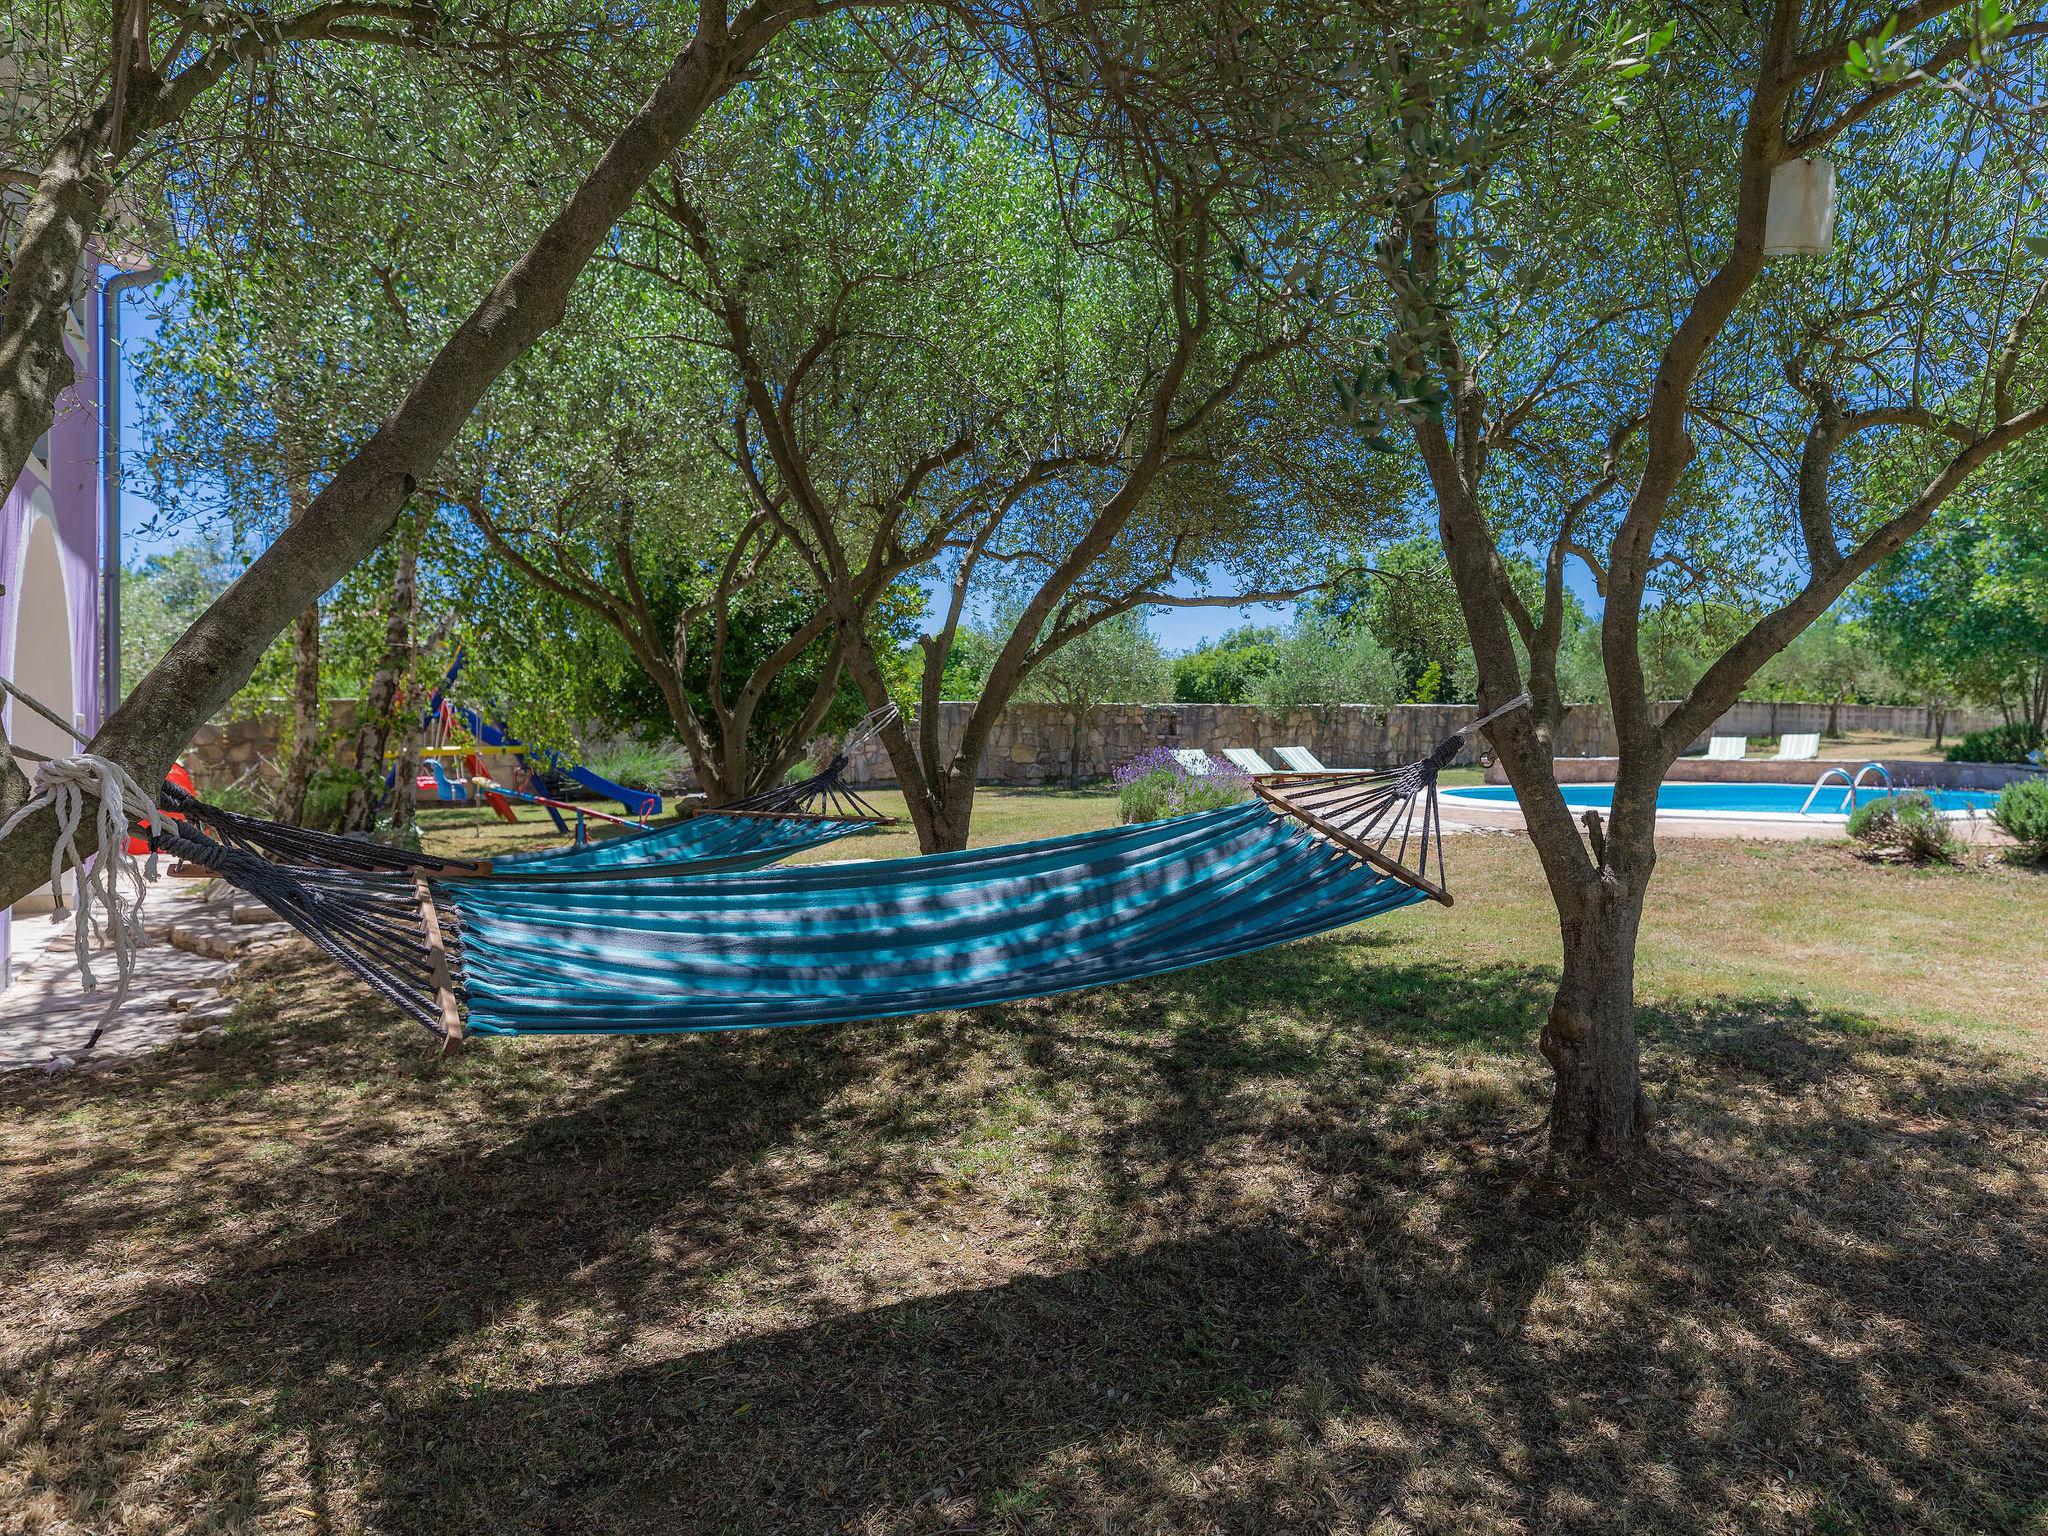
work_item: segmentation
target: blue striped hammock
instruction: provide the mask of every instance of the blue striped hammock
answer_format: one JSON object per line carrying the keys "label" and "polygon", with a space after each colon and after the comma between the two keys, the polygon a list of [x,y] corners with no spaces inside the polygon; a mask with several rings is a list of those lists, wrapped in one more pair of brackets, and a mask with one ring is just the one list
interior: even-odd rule
{"label": "blue striped hammock", "polygon": [[470,1033],[668,1032],[840,1022],[1012,1001],[1168,972],[1352,923],[1425,898],[1422,888],[1358,859],[1261,800],[1228,809],[1096,833],[959,854],[604,886],[466,885],[450,890]]}
{"label": "blue striped hammock", "polygon": [[605,880],[544,862],[530,879],[497,865],[488,880],[280,865],[246,848],[193,849],[189,835],[173,846],[251,892],[452,1048],[468,1035],[667,1033],[842,1022],[992,1004],[1153,976],[1335,929],[1432,897],[1446,904],[1435,778],[1463,743],[1454,735],[1427,760],[1390,773],[1275,774],[1254,780],[1254,800],[1213,812],[986,850],[901,859]]}

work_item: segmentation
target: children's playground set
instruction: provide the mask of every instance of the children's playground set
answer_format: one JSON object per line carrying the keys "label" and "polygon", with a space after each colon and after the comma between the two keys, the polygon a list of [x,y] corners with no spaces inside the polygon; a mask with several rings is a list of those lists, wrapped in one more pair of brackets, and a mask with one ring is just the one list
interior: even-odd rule
{"label": "children's playground set", "polygon": [[[663,813],[664,801],[657,791],[622,786],[584,766],[567,761],[557,752],[532,753],[500,723],[494,724],[475,709],[454,704],[446,693],[460,670],[460,658],[431,698],[422,722],[428,741],[419,750],[422,768],[415,785],[419,798],[446,804],[482,804],[505,821],[517,824],[516,803],[539,806],[561,832],[572,835],[579,845],[587,840],[587,817],[623,826],[643,826]],[[621,805],[624,815],[614,815],[550,793],[565,782]],[[487,770],[484,754],[511,758],[517,781],[511,786],[498,781]],[[459,778],[450,773],[451,764],[461,773]],[[395,767],[386,784],[395,780]]]}

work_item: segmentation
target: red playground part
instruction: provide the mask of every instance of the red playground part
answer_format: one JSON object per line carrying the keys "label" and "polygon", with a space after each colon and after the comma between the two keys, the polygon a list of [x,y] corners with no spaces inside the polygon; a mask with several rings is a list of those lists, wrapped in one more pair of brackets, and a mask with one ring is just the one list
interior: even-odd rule
{"label": "red playground part", "polygon": [[[194,782],[182,763],[174,765],[166,777],[170,783],[189,794],[196,794]],[[127,842],[127,850],[131,855],[144,856],[151,851],[146,835],[131,834]],[[184,821],[183,815],[173,812],[164,812],[168,818],[177,821]]]}
{"label": "red playground part", "polygon": [[515,825],[519,825],[519,819],[505,795],[494,788],[488,787],[489,780],[479,753],[472,752],[465,755],[465,766],[473,784],[480,791],[485,802],[503,821]]}

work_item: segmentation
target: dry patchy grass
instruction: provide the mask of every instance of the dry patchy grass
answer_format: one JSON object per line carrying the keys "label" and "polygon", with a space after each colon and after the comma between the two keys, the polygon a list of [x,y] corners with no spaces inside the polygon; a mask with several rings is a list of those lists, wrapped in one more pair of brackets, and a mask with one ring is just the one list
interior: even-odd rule
{"label": "dry patchy grass", "polygon": [[[1938,748],[1930,736],[1874,730],[1849,730],[1836,735],[1824,735],[1820,744],[1820,757],[1825,758],[1863,757],[1888,761],[1936,761],[1945,758],[1947,747],[1959,740],[1959,734],[1950,734]],[[1782,737],[1765,735],[1750,737],[1749,756],[1774,756]]]}
{"label": "dry patchy grass", "polygon": [[[1968,867],[1880,865],[1857,856],[1847,843],[1669,839],[1660,850],[1639,951],[1638,981],[1643,994],[1679,1003],[1698,996],[1771,1005],[1780,1001],[1889,1024],[1932,1028],[2037,1056],[2048,1055],[2048,869],[1981,852]],[[1435,956],[1458,965],[1556,961],[1559,953],[1550,901],[1525,838],[1497,834],[1451,840],[1448,853],[1457,906],[1408,909],[1384,921]]]}
{"label": "dry patchy grass", "polygon": [[[1554,947],[1522,842],[1488,837],[1453,847],[1462,902],[1207,970],[1073,998],[856,1028],[654,1040],[500,1042],[441,1064],[406,1028],[309,958],[283,957],[246,981],[240,1018],[222,1042],[101,1076],[0,1083],[0,1528],[37,1531],[604,1532],[2037,1532],[2047,1519],[2048,1073],[2033,1055],[1956,1039],[1971,1011],[2003,1007],[2012,1045],[2028,1008],[2001,973],[1887,991],[1878,980],[1915,941],[2038,963],[2048,882],[1990,870],[1927,886],[1828,849],[1688,845],[1667,855],[1644,966],[1646,1065],[1663,1114],[1664,1169],[1629,1200],[1563,1203],[1526,1184],[1526,1133],[1542,1109],[1531,1047]],[[1947,926],[1856,949],[1879,911],[1933,911]]]}

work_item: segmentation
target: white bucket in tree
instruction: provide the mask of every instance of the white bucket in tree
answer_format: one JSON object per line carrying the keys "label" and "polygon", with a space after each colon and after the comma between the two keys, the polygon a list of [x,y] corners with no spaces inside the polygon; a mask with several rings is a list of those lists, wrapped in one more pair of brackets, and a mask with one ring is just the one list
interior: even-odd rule
{"label": "white bucket in tree", "polygon": [[1831,248],[1836,208],[1835,172],[1832,162],[1822,157],[1803,157],[1781,164],[1773,173],[1769,190],[1764,245],[1765,256],[1826,254]]}

